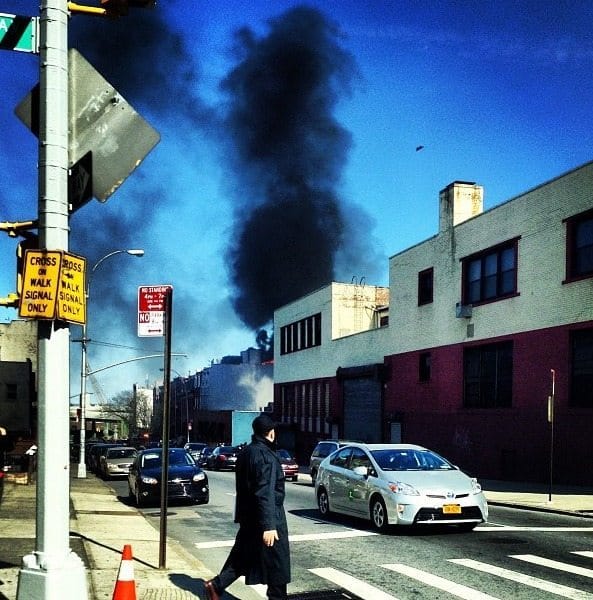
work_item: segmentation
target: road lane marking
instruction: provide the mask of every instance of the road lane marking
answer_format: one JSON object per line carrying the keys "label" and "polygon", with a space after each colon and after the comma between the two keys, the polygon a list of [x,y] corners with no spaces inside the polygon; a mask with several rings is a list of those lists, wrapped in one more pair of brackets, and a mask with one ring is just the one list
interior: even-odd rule
{"label": "road lane marking", "polygon": [[289,535],[289,541],[310,541],[330,539],[339,539],[357,537],[366,537],[380,535],[376,532],[374,532],[355,530],[350,530],[346,531],[328,532],[322,533]]}
{"label": "road lane marking", "polygon": [[309,569],[310,572],[339,586],[344,589],[362,598],[370,600],[397,600],[397,598],[384,592],[378,588],[338,570],[329,567],[327,568],[321,568]]}
{"label": "road lane marking", "polygon": [[593,599],[593,594],[588,593],[577,589],[544,580],[528,575],[495,566],[470,559],[448,559],[448,561],[457,564],[483,572],[495,575],[531,587],[567,598],[574,600],[588,600]]}
{"label": "road lane marking", "polygon": [[[305,534],[289,535],[289,542],[314,541],[318,541],[332,539],[341,539],[357,537],[365,537],[378,535],[378,533],[365,531],[353,530],[347,530],[349,531],[328,532]],[[234,545],[234,539],[232,540],[223,540],[208,542],[201,542],[195,543],[195,547],[205,549],[209,548],[230,547]]]}
{"label": "road lane marking", "polygon": [[533,564],[544,566],[590,578],[593,578],[593,570],[566,563],[545,558],[529,554],[525,554],[523,555],[509,555],[513,558]]}
{"label": "road lane marking", "polygon": [[556,527],[520,526],[496,525],[490,526],[479,526],[474,529],[474,532],[486,532],[501,531],[505,532],[520,531],[547,532],[579,532],[584,533],[593,532],[593,527],[566,527],[560,526]]}
{"label": "road lane marking", "polygon": [[391,570],[448,593],[464,600],[498,600],[496,597],[480,592],[472,588],[459,584],[453,582],[439,576],[402,564],[383,564],[381,567]]}
{"label": "road lane marking", "polygon": [[573,551],[572,554],[574,554],[589,558],[593,558],[593,551]]}

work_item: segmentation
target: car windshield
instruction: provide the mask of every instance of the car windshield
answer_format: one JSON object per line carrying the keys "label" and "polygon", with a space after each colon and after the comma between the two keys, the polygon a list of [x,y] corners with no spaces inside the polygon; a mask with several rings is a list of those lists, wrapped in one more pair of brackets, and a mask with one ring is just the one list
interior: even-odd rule
{"label": "car windshield", "polygon": [[453,470],[455,467],[436,453],[426,450],[404,449],[384,449],[372,451],[372,455],[380,468],[385,471],[408,471],[415,470],[419,471],[448,470]]}
{"label": "car windshield", "polygon": [[[194,460],[185,452],[178,452],[170,451],[169,456],[169,465],[195,465]],[[162,466],[161,459],[162,453],[150,452],[142,455],[142,467],[147,468],[156,468]]]}
{"label": "car windshield", "polygon": [[220,447],[219,453],[224,454],[232,454],[237,452],[237,448],[230,446],[222,446],[224,447]]}
{"label": "car windshield", "polygon": [[169,456],[169,465],[191,465],[195,464],[192,458],[185,452],[171,452]]}
{"label": "car windshield", "polygon": [[337,445],[331,444],[321,444],[313,451],[313,456],[324,458],[333,452],[337,447]]}
{"label": "car windshield", "polygon": [[286,450],[281,449],[277,451],[277,455],[281,458],[283,459],[292,460],[292,455],[291,457],[290,453]]}
{"label": "car windshield", "polygon": [[108,449],[106,457],[109,458],[132,458],[136,456],[136,450],[132,448],[117,448],[113,449]]}
{"label": "car windshield", "polygon": [[147,453],[142,456],[142,467],[147,468],[155,468],[161,466],[161,453]]}

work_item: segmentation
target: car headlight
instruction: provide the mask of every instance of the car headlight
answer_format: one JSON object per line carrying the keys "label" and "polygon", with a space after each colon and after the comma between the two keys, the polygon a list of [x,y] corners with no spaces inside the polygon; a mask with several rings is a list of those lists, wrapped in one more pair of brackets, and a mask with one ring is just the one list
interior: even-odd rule
{"label": "car headlight", "polygon": [[482,492],[482,489],[476,478],[471,478],[472,493],[477,494]]}
{"label": "car headlight", "polygon": [[391,491],[395,493],[412,496],[418,496],[420,495],[419,491],[412,486],[408,484],[401,482],[397,482],[393,483],[389,483],[388,486]]}
{"label": "car headlight", "polygon": [[198,473],[193,476],[193,481],[196,482],[201,481],[205,479],[205,474],[202,472]]}
{"label": "car headlight", "polygon": [[147,476],[142,476],[141,479],[142,483],[150,485],[156,485],[158,484],[158,480],[156,478]]}

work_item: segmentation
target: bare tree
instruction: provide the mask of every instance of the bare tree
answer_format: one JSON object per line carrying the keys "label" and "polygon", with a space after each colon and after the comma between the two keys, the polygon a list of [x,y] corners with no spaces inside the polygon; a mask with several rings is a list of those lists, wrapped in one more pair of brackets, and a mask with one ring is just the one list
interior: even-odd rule
{"label": "bare tree", "polygon": [[125,390],[120,392],[113,397],[109,402],[102,405],[101,409],[103,413],[115,419],[119,420],[122,424],[122,434],[127,431],[130,438],[136,435],[137,427],[135,423],[136,407],[136,401],[133,392]]}

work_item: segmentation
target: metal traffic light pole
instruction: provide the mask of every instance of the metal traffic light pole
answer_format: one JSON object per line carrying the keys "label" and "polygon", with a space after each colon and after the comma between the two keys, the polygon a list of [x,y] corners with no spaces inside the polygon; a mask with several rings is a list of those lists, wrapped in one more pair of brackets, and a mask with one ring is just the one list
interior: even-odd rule
{"label": "metal traffic light pole", "polygon": [[[70,474],[69,439],[69,328],[65,322],[54,320],[38,321],[38,459],[35,551],[23,557],[22,567],[19,573],[17,599],[62,600],[66,589],[69,597],[84,600],[88,598],[86,575],[83,561],[69,549],[69,496]],[[38,185],[38,227],[40,248],[51,250],[68,250],[68,63],[67,44],[68,4],[66,0],[40,0],[40,54],[39,58],[40,86]]]}

